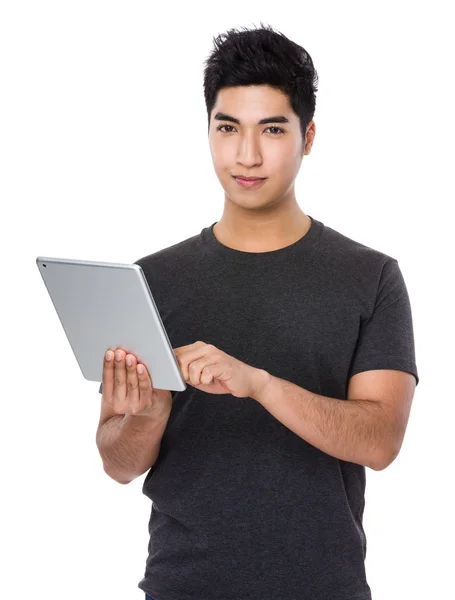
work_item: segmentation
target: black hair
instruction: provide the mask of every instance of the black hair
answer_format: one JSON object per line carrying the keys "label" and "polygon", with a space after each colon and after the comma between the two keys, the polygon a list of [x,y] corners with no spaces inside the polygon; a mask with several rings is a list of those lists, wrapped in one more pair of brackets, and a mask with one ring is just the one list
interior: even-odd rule
{"label": "black hair", "polygon": [[213,39],[214,49],[205,63],[204,74],[204,94],[207,111],[209,128],[211,112],[216,102],[218,92],[221,88],[229,86],[268,85],[285,93],[288,97],[293,110],[299,116],[302,139],[305,140],[306,127],[313,117],[315,111],[318,76],[311,57],[305,49],[271,27],[260,22],[261,27],[254,29],[242,28],[243,32],[233,28]]}

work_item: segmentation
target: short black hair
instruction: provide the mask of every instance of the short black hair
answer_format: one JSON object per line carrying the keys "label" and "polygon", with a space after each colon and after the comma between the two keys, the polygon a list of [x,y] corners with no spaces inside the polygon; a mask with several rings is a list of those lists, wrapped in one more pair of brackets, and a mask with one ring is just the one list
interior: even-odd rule
{"label": "short black hair", "polygon": [[213,38],[214,48],[205,63],[204,74],[204,94],[208,117],[209,129],[211,112],[216,102],[218,92],[222,87],[257,85],[268,85],[285,93],[288,97],[293,110],[299,116],[302,139],[305,140],[306,127],[313,118],[316,104],[316,96],[318,81],[318,75],[310,55],[304,48],[287,38],[284,34],[261,22],[259,28],[238,30],[234,28]]}

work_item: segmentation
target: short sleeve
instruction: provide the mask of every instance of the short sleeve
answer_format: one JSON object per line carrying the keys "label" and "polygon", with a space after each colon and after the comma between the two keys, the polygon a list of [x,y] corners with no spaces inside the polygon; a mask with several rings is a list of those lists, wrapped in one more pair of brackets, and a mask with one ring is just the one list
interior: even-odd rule
{"label": "short sleeve", "polygon": [[413,324],[410,301],[404,279],[396,259],[390,259],[383,267],[377,292],[375,305],[371,316],[361,320],[360,330],[355,351],[351,364],[348,378],[362,371],[381,369],[391,369],[409,372],[415,377],[417,387],[419,380],[416,363]]}

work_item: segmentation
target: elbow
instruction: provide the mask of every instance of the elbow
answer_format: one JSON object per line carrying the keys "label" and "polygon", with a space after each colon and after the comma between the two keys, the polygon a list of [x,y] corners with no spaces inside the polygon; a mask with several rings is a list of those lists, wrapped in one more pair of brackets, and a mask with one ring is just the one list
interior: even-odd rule
{"label": "elbow", "polygon": [[397,457],[399,453],[400,449],[395,446],[391,448],[384,449],[380,452],[377,452],[373,459],[368,466],[372,469],[376,471],[381,471],[385,469],[391,465]]}
{"label": "elbow", "polygon": [[132,480],[125,480],[119,479],[115,479],[116,482],[122,485],[126,485],[130,483],[131,483]]}
{"label": "elbow", "polygon": [[118,483],[125,485],[131,482],[135,477],[125,478],[125,474],[115,468],[110,462],[105,453],[102,452],[102,450],[99,438],[97,437],[96,443],[100,455],[102,460],[103,469],[106,474],[113,480]]}
{"label": "elbow", "polygon": [[126,485],[130,483],[134,479],[126,479],[122,477],[117,473],[113,473],[111,469],[108,469],[106,465],[103,462],[103,468],[105,473],[112,479],[118,483],[122,485]]}

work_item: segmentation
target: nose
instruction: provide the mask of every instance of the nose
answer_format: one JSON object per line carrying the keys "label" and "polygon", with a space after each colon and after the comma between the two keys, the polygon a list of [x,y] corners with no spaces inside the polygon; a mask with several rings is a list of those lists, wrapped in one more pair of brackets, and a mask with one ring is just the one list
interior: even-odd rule
{"label": "nose", "polygon": [[260,164],[262,160],[259,140],[253,131],[249,134],[246,134],[242,136],[239,136],[239,144],[237,156],[237,161],[246,166],[249,167]]}

